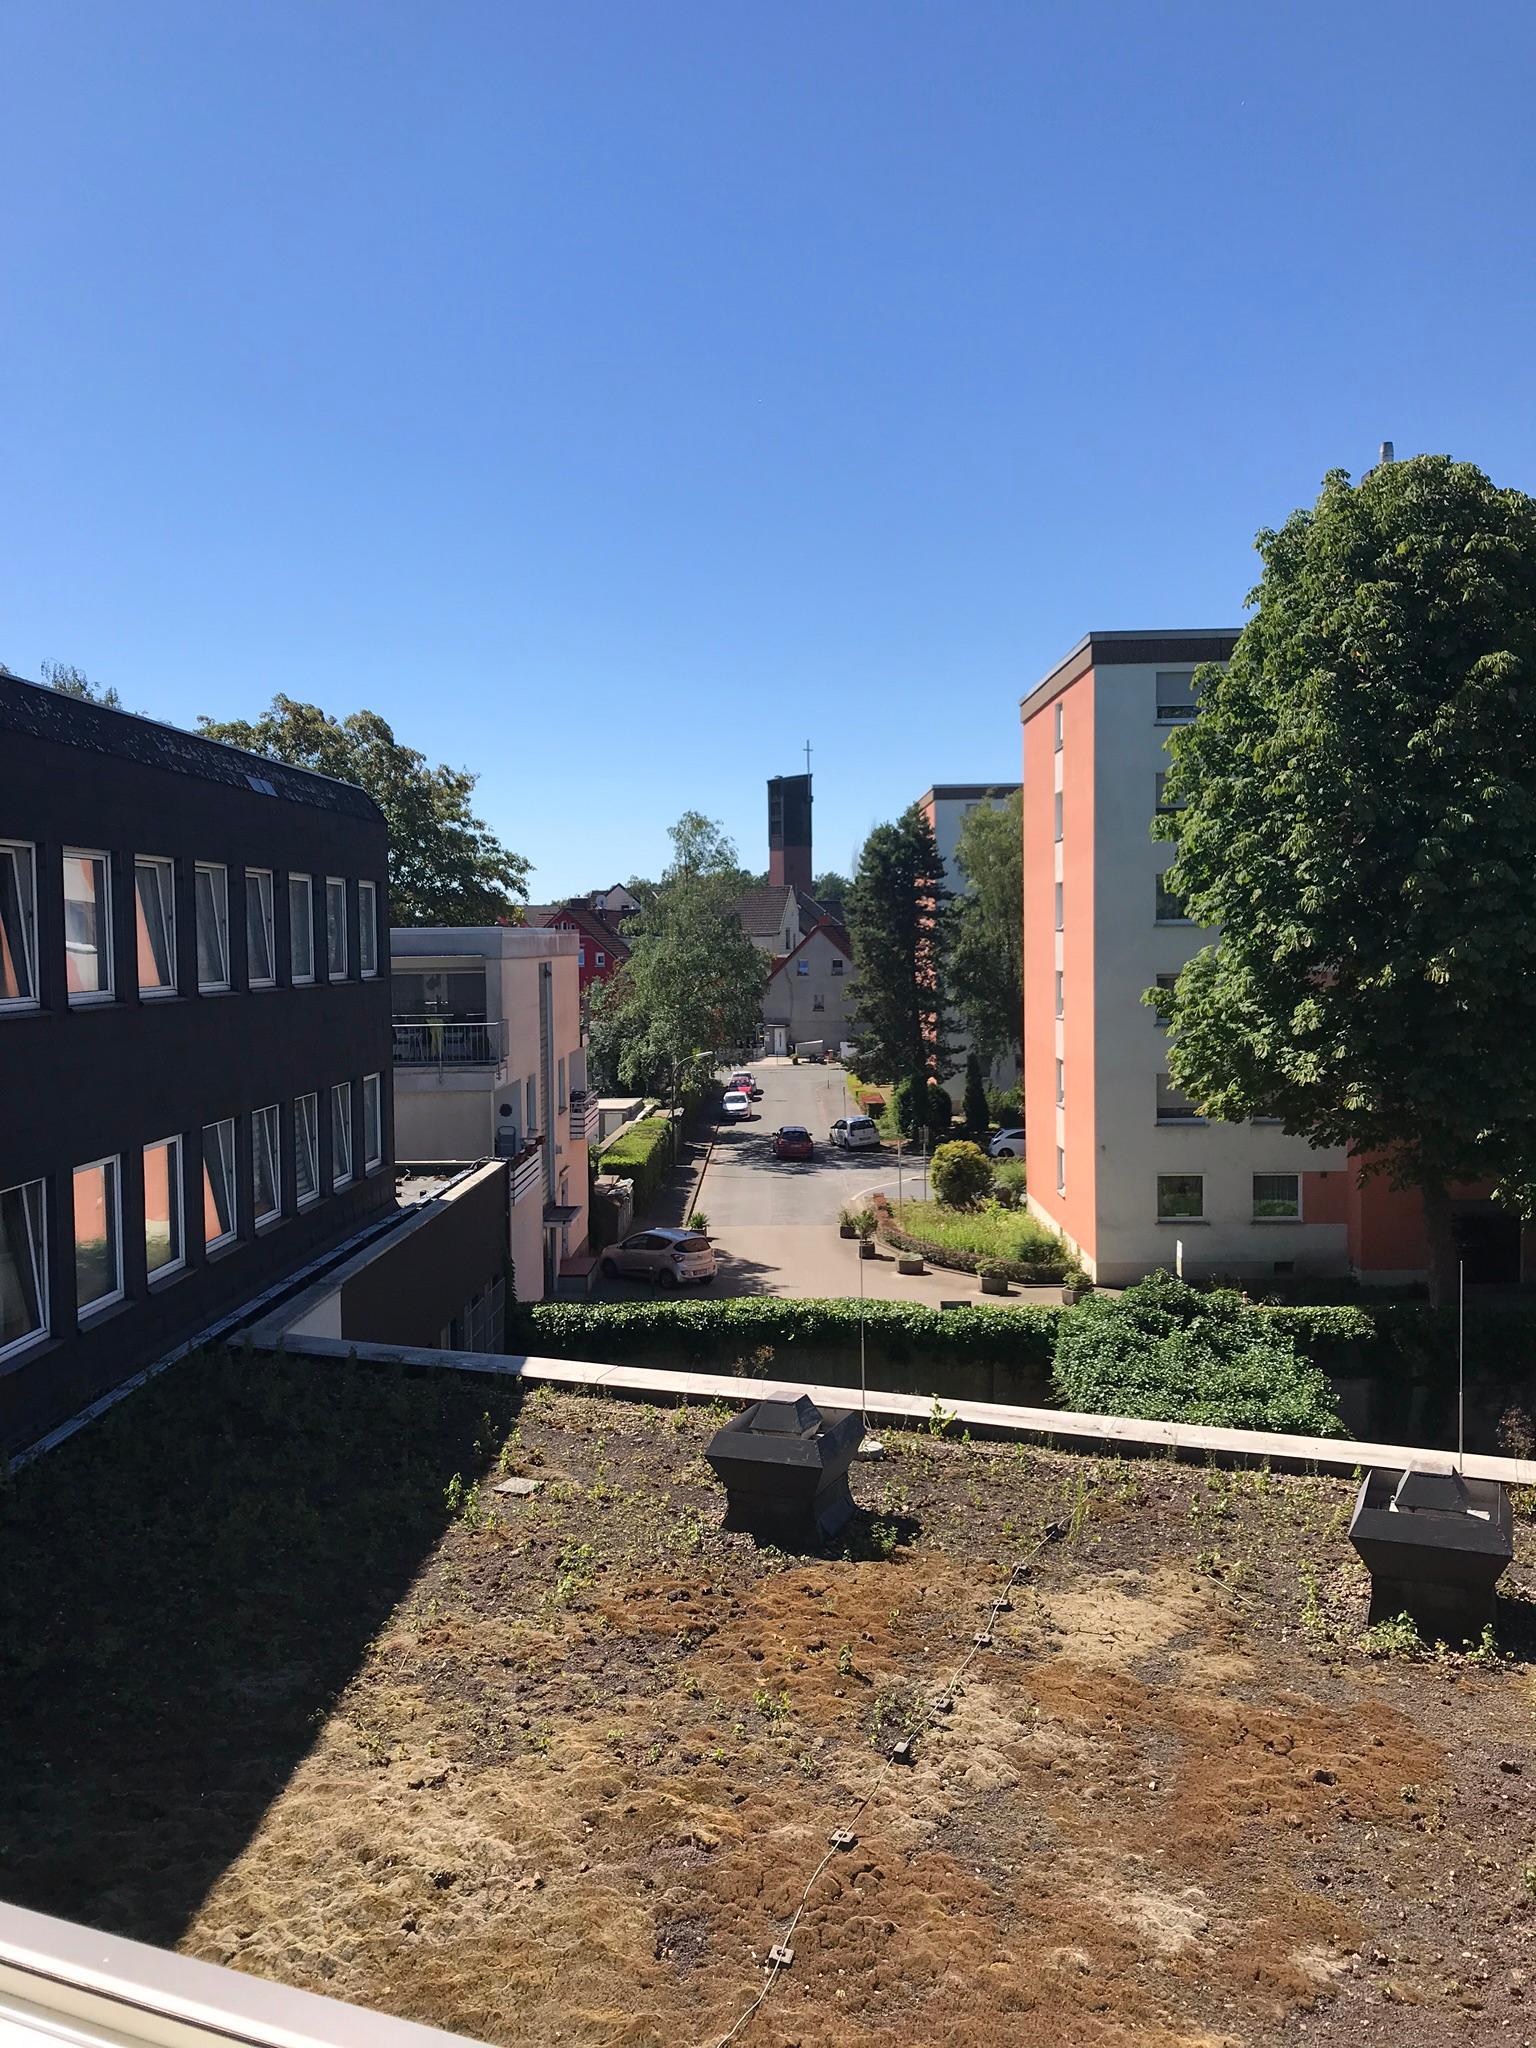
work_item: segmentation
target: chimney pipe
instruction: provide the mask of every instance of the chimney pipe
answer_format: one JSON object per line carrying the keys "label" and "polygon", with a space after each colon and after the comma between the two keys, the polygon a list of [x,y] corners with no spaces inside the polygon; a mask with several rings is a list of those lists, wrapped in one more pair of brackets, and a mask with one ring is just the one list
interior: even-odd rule
{"label": "chimney pipe", "polygon": [[1380,443],[1379,458],[1379,465],[1385,465],[1393,463],[1395,459],[1393,442],[1389,440],[1384,440]]}

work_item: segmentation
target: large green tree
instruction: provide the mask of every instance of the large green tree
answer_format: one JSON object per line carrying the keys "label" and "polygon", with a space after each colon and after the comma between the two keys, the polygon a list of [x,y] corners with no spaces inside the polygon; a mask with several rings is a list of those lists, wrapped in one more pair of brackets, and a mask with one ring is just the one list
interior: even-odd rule
{"label": "large green tree", "polygon": [[718,825],[696,812],[687,812],[670,830],[674,857],[640,912],[625,923],[630,956],[607,987],[594,993],[590,1021],[590,1048],[595,1068],[615,1082],[678,1101],[706,1086],[724,1056],[759,1040],[763,991],[771,963],[748,937],[735,910],[741,874],[734,847]]}
{"label": "large green tree", "polygon": [[467,771],[429,764],[424,754],[399,742],[388,723],[374,711],[358,711],[338,720],[317,707],[278,694],[260,719],[222,721],[200,716],[198,727],[208,737],[359,784],[379,805],[388,823],[391,919],[399,925],[476,925],[512,920],[527,896],[528,861],[505,847],[471,809],[470,800],[477,778]]}
{"label": "large green tree", "polygon": [[828,870],[814,877],[810,893],[819,905],[832,917],[841,923],[845,923],[847,914],[846,901],[850,887],[848,879],[838,871]]}
{"label": "large green tree", "polygon": [[955,1005],[985,1066],[1006,1055],[1019,1055],[1022,1044],[1022,794],[1014,791],[1003,805],[979,804],[963,821],[954,859],[968,886],[955,900],[951,986]]}
{"label": "large green tree", "polygon": [[953,1069],[953,1047],[944,1030],[948,1008],[951,902],[931,824],[919,806],[913,804],[896,822],[879,825],[867,837],[847,900],[851,938],[859,972],[854,1025],[861,1071],[886,1083],[914,1079],[921,1097],[929,1074],[944,1080]]}
{"label": "large green tree", "polygon": [[1257,538],[1264,570],[1230,665],[1198,674],[1199,716],[1171,739],[1167,803],[1153,830],[1177,845],[1169,882],[1195,920],[1220,932],[1152,1003],[1170,1022],[1169,1073],[1206,1114],[1229,1120],[1271,1115],[1316,1144],[1349,1147],[1398,1184],[1422,1190],[1437,1300],[1455,1280],[1451,1184],[1488,1177],[1528,1215],[1536,1204],[1536,501],[1444,456],[1381,465],[1354,487],[1342,471],[1328,475],[1317,503]]}

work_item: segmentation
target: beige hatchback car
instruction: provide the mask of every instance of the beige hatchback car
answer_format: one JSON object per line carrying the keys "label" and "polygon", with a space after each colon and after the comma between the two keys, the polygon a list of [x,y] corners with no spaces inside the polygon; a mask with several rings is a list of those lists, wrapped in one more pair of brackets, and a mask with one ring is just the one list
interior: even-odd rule
{"label": "beige hatchback car", "polygon": [[661,1228],[637,1233],[602,1253],[599,1267],[604,1278],[648,1279],[659,1285],[677,1286],[689,1281],[706,1282],[716,1275],[716,1256],[709,1240],[698,1232],[676,1228]]}

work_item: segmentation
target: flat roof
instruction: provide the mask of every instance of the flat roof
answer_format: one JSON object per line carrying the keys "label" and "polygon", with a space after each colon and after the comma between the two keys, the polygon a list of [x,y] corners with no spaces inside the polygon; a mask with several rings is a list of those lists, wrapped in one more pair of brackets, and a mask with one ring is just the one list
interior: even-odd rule
{"label": "flat roof", "polygon": [[1169,662],[1181,664],[1228,660],[1241,630],[1237,627],[1163,629],[1091,630],[1020,701],[1021,718],[1033,715],[1091,667]]}
{"label": "flat roof", "polygon": [[1000,780],[984,782],[943,784],[934,785],[916,800],[920,805],[933,801],[979,800],[991,796],[1008,796],[1020,790],[1023,785],[1017,780]]}

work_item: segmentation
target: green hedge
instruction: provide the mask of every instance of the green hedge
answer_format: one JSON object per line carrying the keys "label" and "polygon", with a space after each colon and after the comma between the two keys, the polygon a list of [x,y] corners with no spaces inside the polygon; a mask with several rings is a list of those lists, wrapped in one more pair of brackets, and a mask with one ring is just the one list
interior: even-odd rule
{"label": "green hedge", "polygon": [[[1008,1257],[992,1250],[972,1250],[934,1240],[891,1223],[877,1229],[881,1240],[896,1250],[917,1253],[935,1267],[975,1274],[984,1264],[1001,1270],[1005,1277],[1019,1284],[1036,1285],[1062,1280],[1073,1261],[1064,1244],[1038,1226],[1043,1241],[1036,1247],[1021,1247],[1025,1256]],[[1017,1228],[1034,1220],[1013,1213],[1002,1220]],[[956,1223],[983,1220],[956,1213]],[[909,1204],[903,1206],[907,1210],[930,1205]]]}
{"label": "green hedge", "polygon": [[668,1141],[669,1119],[662,1115],[643,1119],[620,1134],[600,1155],[599,1170],[603,1175],[626,1179],[632,1182],[636,1214],[645,1209],[658,1195],[672,1163]]}

